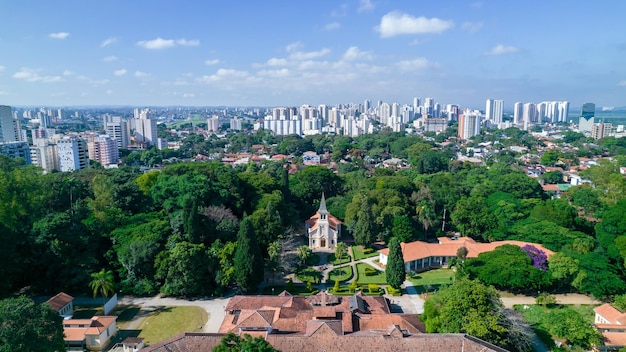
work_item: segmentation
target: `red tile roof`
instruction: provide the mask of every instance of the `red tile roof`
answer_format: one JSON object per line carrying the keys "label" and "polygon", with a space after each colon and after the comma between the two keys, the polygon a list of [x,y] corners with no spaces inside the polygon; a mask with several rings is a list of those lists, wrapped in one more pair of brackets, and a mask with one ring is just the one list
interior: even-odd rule
{"label": "red tile roof", "polygon": [[[541,245],[532,243],[512,240],[502,241],[497,241],[489,243],[479,243],[468,237],[461,237],[455,240],[445,237],[439,237],[439,243],[429,243],[420,241],[416,241],[407,243],[401,243],[402,252],[405,262],[409,262],[430,257],[442,256],[451,257],[456,256],[457,250],[463,246],[468,249],[468,258],[474,258],[482,253],[491,251],[500,246],[507,244],[515,245],[521,247],[527,245],[531,245],[545,252],[549,258],[554,252],[545,248]],[[379,250],[379,252],[385,255],[389,255],[389,248]]]}
{"label": "red tile roof", "polygon": [[61,292],[49,299],[46,303],[48,303],[54,310],[58,311],[73,301],[73,297],[63,292]]}

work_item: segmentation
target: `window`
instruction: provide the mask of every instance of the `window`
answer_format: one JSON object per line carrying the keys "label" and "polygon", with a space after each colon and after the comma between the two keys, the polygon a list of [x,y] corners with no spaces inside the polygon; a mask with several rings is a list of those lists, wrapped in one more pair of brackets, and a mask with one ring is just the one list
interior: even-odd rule
{"label": "window", "polygon": [[316,240],[312,240],[312,244],[316,244]]}

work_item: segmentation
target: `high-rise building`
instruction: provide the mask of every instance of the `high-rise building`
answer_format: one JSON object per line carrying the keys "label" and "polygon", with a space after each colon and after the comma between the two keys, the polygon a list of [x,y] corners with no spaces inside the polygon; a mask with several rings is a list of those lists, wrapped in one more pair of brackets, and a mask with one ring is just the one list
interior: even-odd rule
{"label": "high-rise building", "polygon": [[523,114],[523,104],[520,102],[516,102],[514,105],[514,124],[519,125],[520,125],[524,122],[522,120]]}
{"label": "high-rise building", "polygon": [[150,117],[150,109],[143,109],[139,111],[135,108],[135,116],[140,117],[135,119],[135,139],[137,143],[146,148],[156,144],[157,137],[157,133],[156,120]]}
{"label": "high-rise building", "polygon": [[569,107],[569,102],[567,101],[563,101],[559,103],[558,108],[558,117],[557,121],[560,122],[566,122],[568,121]]}
{"label": "high-rise building", "polygon": [[591,132],[594,123],[595,111],[595,103],[584,103],[581,108],[581,111],[579,121],[579,132]]}
{"label": "high-rise building", "polygon": [[485,118],[495,124],[498,124],[502,122],[503,110],[503,100],[497,100],[487,99],[486,101]]}
{"label": "high-rise building", "polygon": [[525,129],[532,125],[532,124],[537,122],[537,114],[536,105],[533,103],[525,103],[523,106],[523,114],[522,118],[524,126]]}
{"label": "high-rise building", "polygon": [[413,108],[416,113],[417,111],[420,106],[420,99],[417,97],[416,96],[413,100]]}
{"label": "high-rise building", "polygon": [[111,116],[107,114],[103,117],[103,121],[104,129],[107,135],[115,140],[119,148],[127,148],[130,143],[130,130],[128,122],[120,117],[116,116]]}
{"label": "high-rise building", "polygon": [[94,137],[92,141],[88,142],[88,151],[89,159],[97,161],[101,164],[105,166],[110,165],[114,165],[118,164],[119,160],[119,152],[117,140],[114,139],[109,136],[105,135]]}
{"label": "high-rise building", "polygon": [[434,107],[434,99],[430,97],[426,97],[428,98],[425,98],[424,107],[424,111],[422,112],[426,114],[430,117],[434,116],[433,115]]}
{"label": "high-rise building", "polygon": [[57,141],[57,149],[59,170],[63,172],[71,172],[77,170],[81,170],[88,167],[89,163],[87,143],[84,139],[77,137],[66,137]]}
{"label": "high-rise building", "polygon": [[612,128],[612,124],[610,123],[594,123],[592,126],[591,133],[591,137],[597,140],[610,135]]}
{"label": "high-rise building", "polygon": [[215,115],[213,115],[213,116],[207,119],[207,130],[210,132],[214,132],[214,133],[219,131],[219,116]]}
{"label": "high-rise building", "polygon": [[6,142],[0,143],[0,154],[13,158],[21,158],[25,160],[26,164],[31,164],[30,148],[27,142],[21,141],[14,141],[10,142]]}
{"label": "high-rise building", "polygon": [[41,167],[46,173],[55,170],[59,169],[58,161],[57,146],[52,144],[46,139],[36,139],[30,148],[30,152],[32,164]]}
{"label": "high-rise building", "polygon": [[0,143],[5,142],[13,142],[22,141],[22,136],[21,125],[18,119],[14,119],[10,106],[0,105]]}
{"label": "high-rise building", "polygon": [[476,111],[470,111],[469,109],[465,109],[462,115],[459,116],[458,135],[461,139],[467,140],[476,135],[480,134],[480,125],[481,119],[480,112]]}

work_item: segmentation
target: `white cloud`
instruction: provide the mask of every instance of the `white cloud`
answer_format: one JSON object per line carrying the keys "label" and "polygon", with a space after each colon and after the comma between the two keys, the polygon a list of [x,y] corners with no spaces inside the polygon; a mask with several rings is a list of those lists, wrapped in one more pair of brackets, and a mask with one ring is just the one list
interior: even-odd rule
{"label": "white cloud", "polygon": [[210,66],[211,65],[215,65],[219,63],[221,61],[218,59],[209,59],[204,61],[205,64]]}
{"label": "white cloud", "polygon": [[0,72],[4,71],[6,68],[5,66],[0,65]]}
{"label": "white cloud", "polygon": [[292,52],[289,56],[290,59],[299,60],[308,60],[324,56],[330,53],[330,49],[324,48],[318,51],[304,52]]}
{"label": "white cloud", "polygon": [[510,54],[518,52],[520,50],[516,47],[512,46],[507,46],[500,44],[498,44],[490,50],[484,53],[486,55],[499,55]]}
{"label": "white cloud", "polygon": [[209,76],[207,75],[201,77],[195,80],[199,82],[207,83],[212,82],[220,81],[224,79],[238,79],[245,78],[249,76],[248,72],[232,69],[219,68],[215,74]]}
{"label": "white cloud", "polygon": [[48,36],[53,39],[63,39],[67,38],[70,34],[66,32],[59,32],[55,33],[50,33]]}
{"label": "white cloud", "polygon": [[463,22],[461,26],[461,29],[466,30],[472,34],[476,33],[477,32],[483,27],[484,23],[482,21],[480,22]]}
{"label": "white cloud", "polygon": [[267,61],[267,65],[272,66],[284,66],[288,64],[288,62],[286,59],[282,58],[272,58]]}
{"label": "white cloud", "polygon": [[407,60],[401,61],[396,64],[399,69],[405,71],[410,71],[421,70],[432,67],[437,67],[438,64],[431,62],[425,58],[421,57],[411,60]]}
{"label": "white cloud", "polygon": [[115,70],[114,73],[115,76],[122,76],[126,74],[127,72],[127,70],[125,69],[117,69],[119,70]]}
{"label": "white cloud", "polygon": [[134,76],[140,78],[149,76],[149,74],[145,72],[140,71],[136,71],[134,74]]}
{"label": "white cloud", "polygon": [[101,42],[100,47],[104,47],[108,46],[117,42],[117,39],[114,37],[110,37]]}
{"label": "white cloud", "polygon": [[65,70],[63,73],[63,76],[71,76],[75,74],[75,73],[69,70]]}
{"label": "white cloud", "polygon": [[358,13],[363,12],[373,10],[375,6],[374,5],[371,0],[359,0],[359,6],[357,10]]}
{"label": "white cloud", "polygon": [[257,75],[262,76],[276,78],[287,77],[290,75],[290,71],[286,68],[281,68],[283,69],[271,70],[262,70],[257,72]]}
{"label": "white cloud", "polygon": [[285,48],[287,52],[291,52],[296,50],[302,47],[303,47],[302,43],[298,41],[298,42],[291,43],[286,46],[286,48]]}
{"label": "white cloud", "polygon": [[13,78],[22,79],[28,82],[38,82],[51,83],[63,81],[63,78],[60,76],[43,76],[39,74],[39,70],[24,67],[19,71],[13,74]]}
{"label": "white cloud", "polygon": [[453,27],[454,25],[453,21],[448,21],[436,18],[427,18],[422,16],[418,17],[414,17],[408,14],[395,11],[384,15],[381,19],[380,25],[376,28],[381,37],[385,38],[399,35],[408,34],[440,33]]}
{"label": "white cloud", "polygon": [[0,91],[0,96],[8,94],[4,91]]}
{"label": "white cloud", "polygon": [[140,41],[135,44],[146,49],[156,50],[169,48],[177,46],[197,46],[200,44],[199,40],[188,40],[183,38],[179,39],[165,39],[158,37],[156,39],[144,41]]}
{"label": "white cloud", "polygon": [[106,91],[106,94],[110,95],[111,93],[112,95],[113,91],[109,89],[109,90]]}
{"label": "white cloud", "polygon": [[184,39],[177,39],[176,42],[177,45],[186,46],[198,46],[200,45],[200,41],[198,40],[187,40],[183,38]]}
{"label": "white cloud", "polygon": [[194,98],[195,96],[195,94],[191,93],[184,93],[183,96],[183,98]]}
{"label": "white cloud", "polygon": [[341,25],[339,22],[333,22],[325,25],[324,28],[325,30],[330,31],[338,29],[342,26]]}
{"label": "white cloud", "polygon": [[372,58],[372,55],[368,52],[361,51],[361,50],[357,48],[359,47],[353,46],[349,48],[348,48],[344,54],[343,56],[343,60],[350,61],[356,60],[359,59],[366,59],[368,60]]}
{"label": "white cloud", "polygon": [[103,59],[104,62],[109,62],[116,61],[118,58],[115,56],[108,56],[104,58]]}
{"label": "white cloud", "polygon": [[626,86],[626,80],[623,80],[617,83],[619,84],[616,85],[621,86]]}

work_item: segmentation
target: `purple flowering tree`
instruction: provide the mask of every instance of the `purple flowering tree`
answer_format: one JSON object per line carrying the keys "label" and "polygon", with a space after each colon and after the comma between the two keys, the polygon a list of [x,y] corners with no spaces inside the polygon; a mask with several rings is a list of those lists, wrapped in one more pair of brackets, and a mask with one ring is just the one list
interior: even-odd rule
{"label": "purple flowering tree", "polygon": [[534,246],[527,244],[520,248],[530,257],[532,261],[533,266],[544,271],[548,271],[548,265],[547,256],[545,252],[541,250]]}

